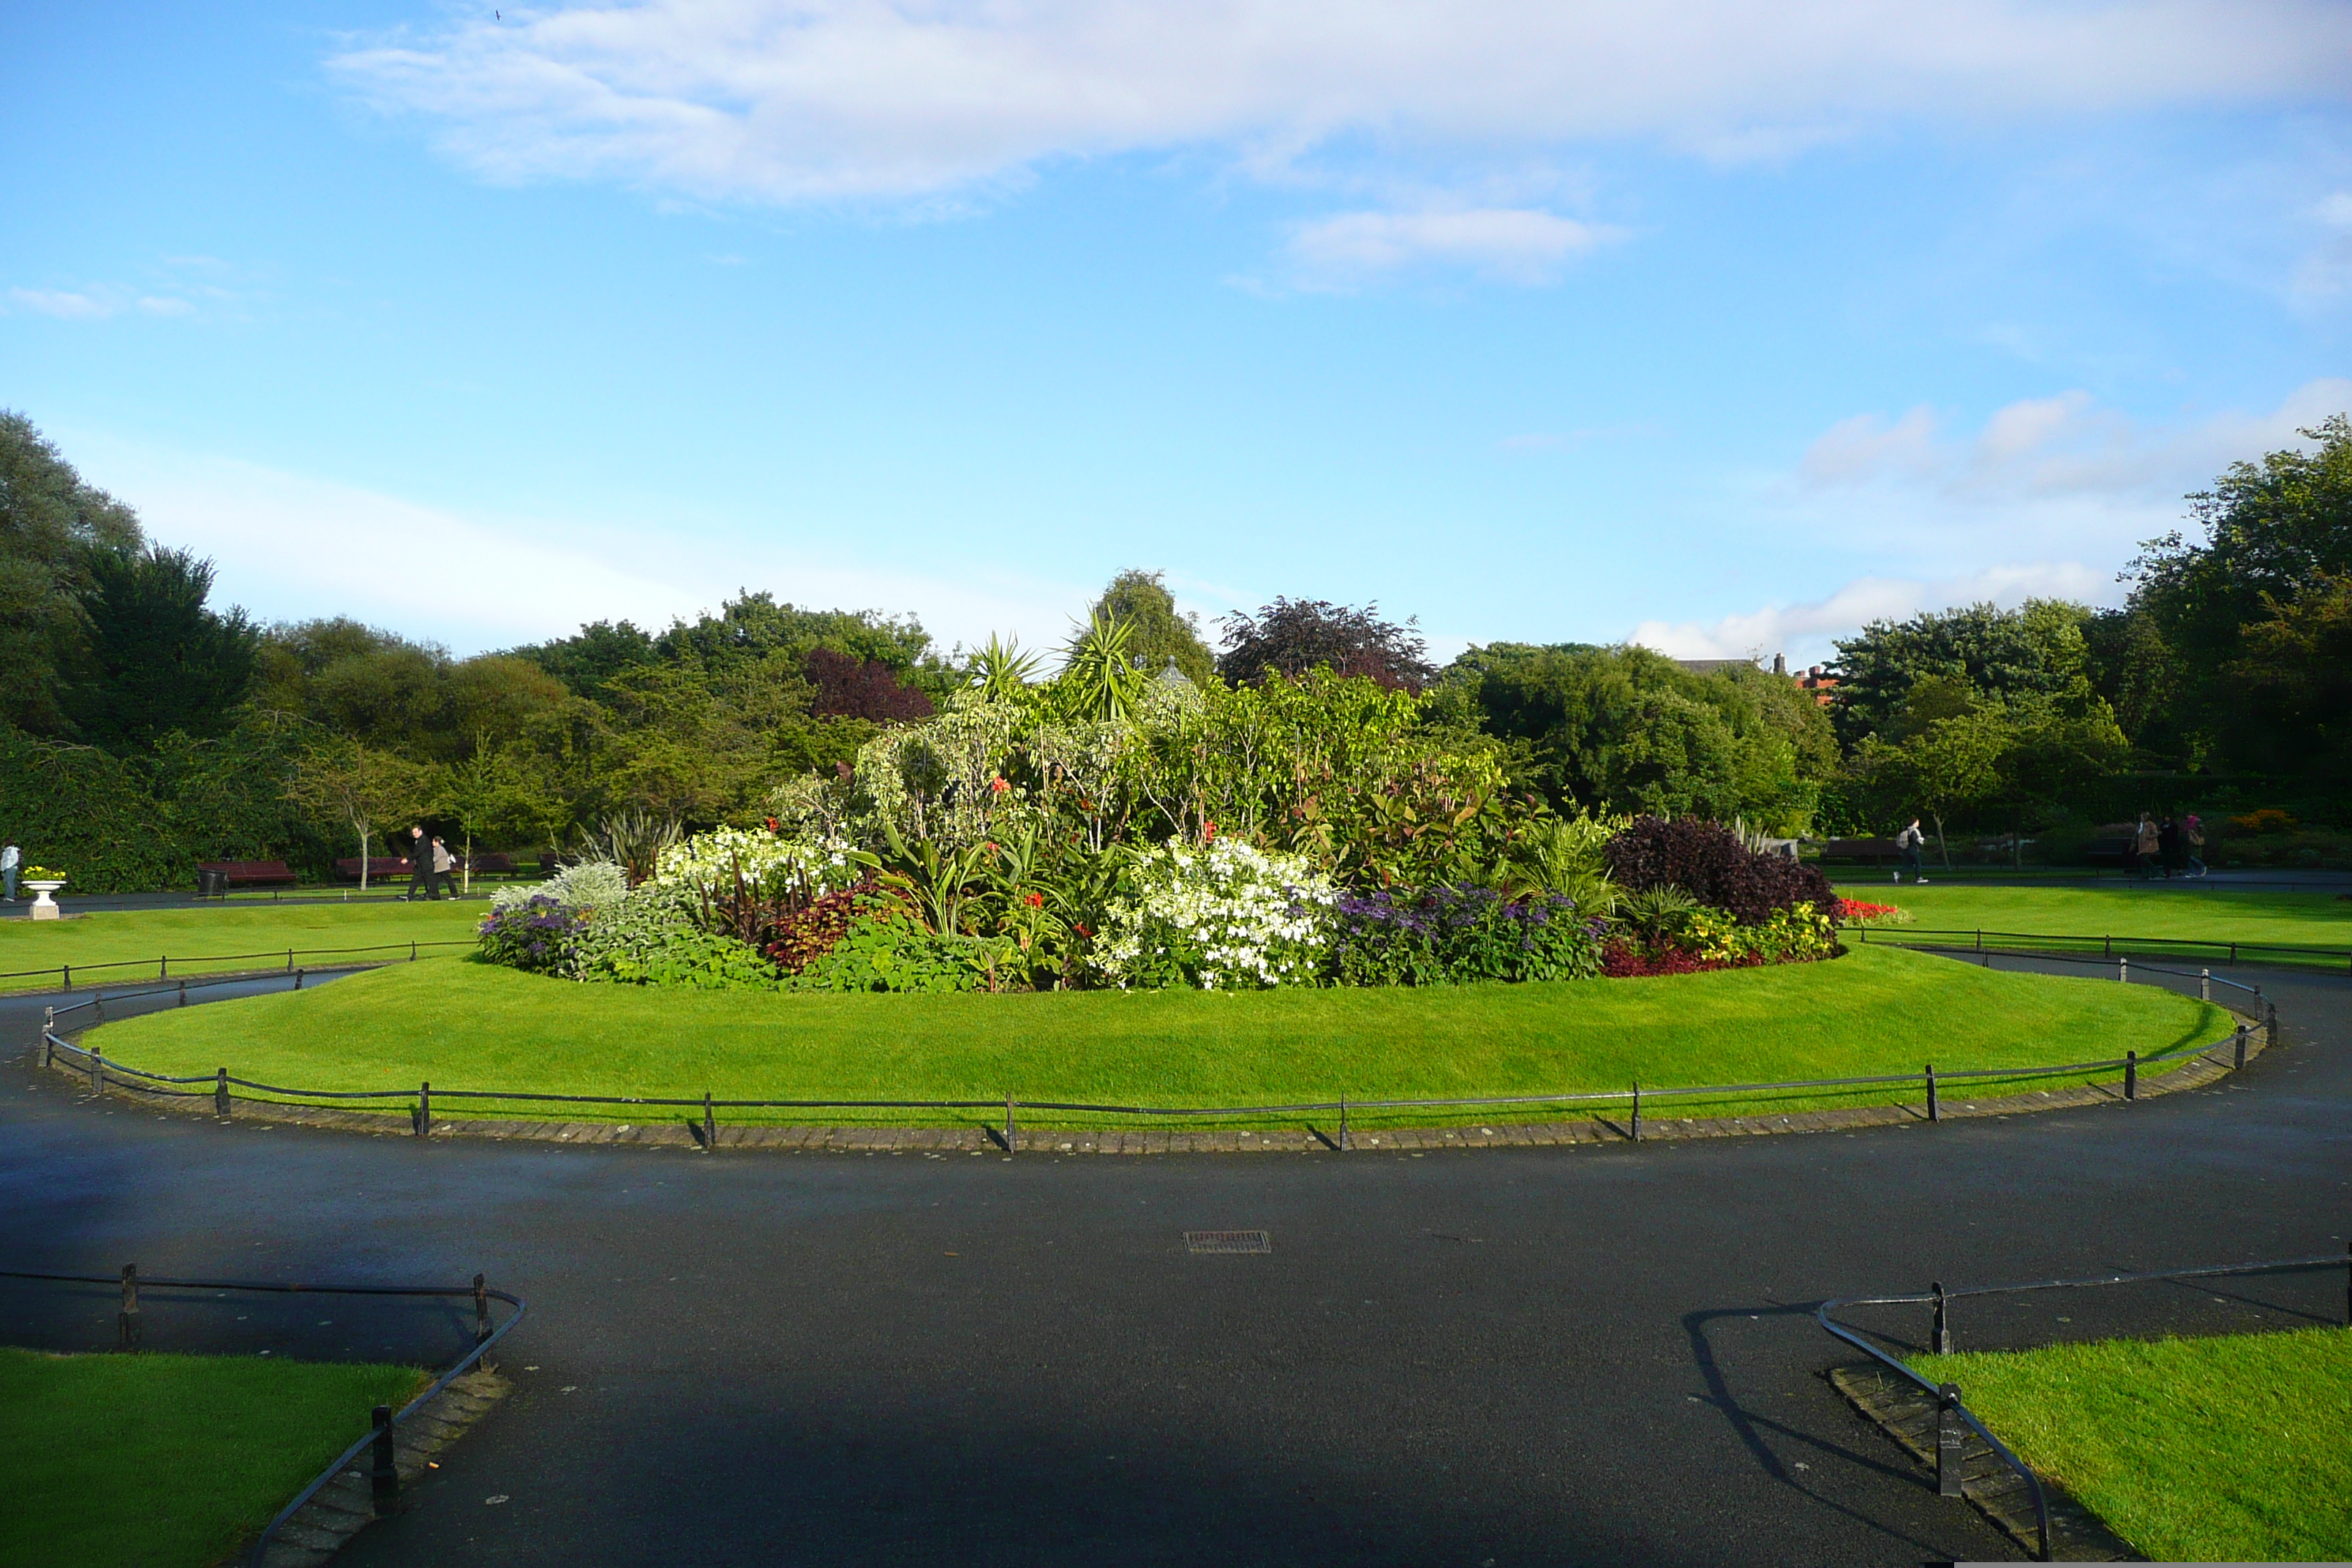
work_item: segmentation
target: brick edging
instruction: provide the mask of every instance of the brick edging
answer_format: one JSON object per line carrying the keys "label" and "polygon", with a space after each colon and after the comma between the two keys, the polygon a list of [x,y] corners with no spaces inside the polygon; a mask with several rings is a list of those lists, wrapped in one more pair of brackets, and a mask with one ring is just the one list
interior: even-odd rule
{"label": "brick edging", "polygon": [[[961,1127],[717,1125],[714,1148],[818,1152],[1134,1154],[1283,1152],[1336,1152],[1335,1126],[1263,1131],[1019,1130],[1008,1148],[999,1130],[976,1121]],[[1356,1131],[1349,1141],[1355,1152],[1422,1152],[1471,1148],[1594,1145],[1632,1141],[1624,1118],[1593,1116],[1577,1121]],[[1897,1103],[1779,1114],[1697,1118],[1643,1117],[1643,1141],[1675,1141],[1842,1131],[1927,1123],[1925,1106]],[[699,1118],[641,1124],[436,1117],[429,1135],[583,1145],[701,1146]],[[2000,1117],[2126,1102],[2119,1086],[2090,1084],[1968,1100],[1943,1085],[1938,1112],[1946,1120]],[[411,1113],[341,1110],[236,1098],[232,1120],[403,1137],[416,1134]],[[2234,1070],[2210,1054],[2230,1041],[2228,1037],[2178,1068],[2139,1078],[2137,1098],[2149,1099],[2204,1087]],[[173,1095],[110,1081],[103,1092],[147,1106],[214,1119],[209,1093]],[[2231,1013],[2248,1026],[2248,1061],[2265,1049],[2259,1021]],[[86,1081],[86,1069],[53,1060],[50,1069]]]}

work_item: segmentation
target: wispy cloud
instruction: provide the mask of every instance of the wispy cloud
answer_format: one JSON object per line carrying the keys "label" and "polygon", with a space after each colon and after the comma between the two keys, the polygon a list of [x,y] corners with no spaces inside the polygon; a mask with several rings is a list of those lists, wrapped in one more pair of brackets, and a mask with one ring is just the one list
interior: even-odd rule
{"label": "wispy cloud", "polygon": [[1527,285],[1553,281],[1565,263],[1624,235],[1622,229],[1584,222],[1536,208],[1474,208],[1407,212],[1364,211],[1340,214],[1303,223],[1293,232],[1287,253],[1300,281],[1309,286],[1347,288],[1429,264],[1465,268],[1488,278]]}
{"label": "wispy cloud", "polygon": [[1768,658],[1784,653],[1797,668],[1832,660],[1834,641],[1879,618],[1901,619],[1924,610],[1989,600],[2009,607],[2032,597],[2059,597],[2096,603],[2113,596],[2112,574],[2063,562],[2004,567],[1958,578],[1927,581],[1878,577],[1858,577],[1817,601],[1773,605],[1706,621],[1643,621],[1626,640],[1680,658]]}
{"label": "wispy cloud", "polygon": [[448,153],[493,179],[610,177],[696,197],[782,201],[913,197],[1017,178],[1049,160],[1197,145],[1223,146],[1241,167],[1277,167],[1349,136],[1515,157],[1522,149],[1597,139],[1638,138],[1717,160],[1782,159],[1861,127],[1902,121],[1971,124],[2188,106],[2352,100],[2352,15],[2322,0],[2121,0],[2063,7],[2006,0],[1803,0],[1765,8],[1739,0],[1659,0],[1636,7],[1598,0],[1369,0],[1337,9],[1318,0],[647,0],[644,3],[560,5],[373,37],[333,57],[330,68],[354,92],[383,110],[425,117]]}
{"label": "wispy cloud", "polygon": [[121,308],[117,301],[100,293],[76,290],[12,288],[6,292],[9,302],[16,308],[62,320],[99,320],[113,314]]}

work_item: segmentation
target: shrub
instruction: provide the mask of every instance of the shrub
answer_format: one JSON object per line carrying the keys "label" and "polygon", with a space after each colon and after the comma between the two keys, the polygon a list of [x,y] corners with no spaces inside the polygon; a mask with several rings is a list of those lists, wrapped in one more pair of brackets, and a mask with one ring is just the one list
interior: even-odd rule
{"label": "shrub", "polygon": [[1223,990],[1313,983],[1323,964],[1328,911],[1337,897],[1329,882],[1301,858],[1262,851],[1237,841],[1220,838],[1203,849],[1171,843],[1139,855],[1126,888],[1107,908],[1092,961],[1104,978],[1119,986],[1153,989],[1179,985]]}
{"label": "shrub", "polygon": [[2298,826],[2298,819],[2282,808],[2265,807],[2248,814],[2229,818],[2230,826],[2243,832],[2254,834],[2290,832]]}
{"label": "shrub", "polygon": [[567,910],[584,910],[620,901],[629,891],[625,870],[610,861],[588,861],[568,867],[545,882],[534,885],[512,885],[497,889],[490,898],[493,913],[544,898]]}
{"label": "shrub", "polygon": [[1014,945],[1008,940],[930,931],[910,917],[896,900],[866,894],[845,933],[833,946],[782,981],[785,989],[839,992],[953,992],[995,989],[1000,971],[1009,973]]}
{"label": "shrub", "polygon": [[584,913],[543,892],[535,890],[517,899],[495,900],[491,911],[478,927],[480,956],[490,962],[530,972],[556,973],[570,958],[572,940],[586,918]]}
{"label": "shrub", "polygon": [[1342,896],[1334,906],[1333,968],[1339,984],[1357,985],[1436,984],[1486,981],[1562,980],[1590,977],[1600,973],[1601,922],[1580,920],[1574,901],[1557,896],[1512,897],[1487,888],[1443,887],[1402,899],[1383,889],[1361,898]]}
{"label": "shrub", "polygon": [[727,933],[704,929],[694,918],[694,894],[687,888],[650,884],[586,912],[572,935],[568,952],[556,972],[581,981],[646,984],[682,984],[709,989],[774,987],[777,973],[757,949]]}
{"label": "shrub", "polygon": [[1767,921],[1775,911],[1810,903],[1822,910],[1834,910],[1839,903],[1825,875],[1816,867],[1748,849],[1735,834],[1718,825],[1692,818],[1667,819],[1653,816],[1637,818],[1610,842],[1605,851],[1612,878],[1623,889],[1636,894],[1663,886],[1676,887],[1701,904],[1727,911],[1740,924],[1752,925]]}
{"label": "shrub", "polygon": [[763,951],[782,973],[794,975],[834,949],[848,934],[860,915],[861,906],[878,893],[877,885],[869,880],[849,889],[824,895],[777,921],[771,929]]}

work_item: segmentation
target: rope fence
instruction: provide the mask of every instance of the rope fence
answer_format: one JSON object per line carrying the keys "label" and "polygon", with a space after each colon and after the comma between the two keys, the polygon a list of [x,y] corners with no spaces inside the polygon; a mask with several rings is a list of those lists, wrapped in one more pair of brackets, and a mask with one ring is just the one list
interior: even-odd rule
{"label": "rope fence", "polygon": [[2042,944],[2064,951],[2076,946],[2098,946],[2102,962],[2113,962],[2120,955],[2151,952],[2163,956],[2193,957],[2207,952],[2231,965],[2240,963],[2242,955],[2269,954],[2290,960],[2340,962],[2352,973],[2352,950],[2204,939],[2006,932],[1981,929],[1936,929],[1909,926],[1850,926],[1843,929],[1864,944],[1951,946],[1944,942],[1914,942],[1916,938],[1961,938],[1972,951],[1986,952],[1989,938],[1996,944]]}
{"label": "rope fence", "polygon": [[[184,972],[189,966],[283,959],[283,968],[265,973],[296,973],[296,959],[405,952],[409,962],[416,962],[423,949],[478,945],[476,938],[467,937],[305,950],[292,948],[239,954],[185,956],[176,959],[163,954],[153,958],[65,964],[19,972],[0,972],[0,981],[29,979],[53,974],[60,976],[61,989],[73,990],[76,970],[88,973],[103,970],[154,968],[157,980],[170,978],[172,963],[178,963]],[[378,959],[376,963],[400,961]]]}

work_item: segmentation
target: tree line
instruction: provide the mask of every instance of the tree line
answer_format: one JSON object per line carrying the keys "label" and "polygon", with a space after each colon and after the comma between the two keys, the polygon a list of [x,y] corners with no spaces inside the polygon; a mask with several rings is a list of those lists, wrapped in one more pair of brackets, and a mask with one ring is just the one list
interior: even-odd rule
{"label": "tree line", "polygon": [[[752,591],[660,631],[601,621],[562,638],[470,657],[341,617],[270,626],[212,605],[212,564],[150,540],[130,508],[88,483],[23,415],[0,413],[0,828],[76,868],[85,889],[172,885],[206,858],[284,858],[314,873],[413,816],[498,847],[562,847],[628,816],[688,826],[751,822],[780,783],[845,770],[877,733],[932,713],[967,686],[1039,674],[1041,650],[940,648],[914,616],[804,608]],[[1558,809],[1706,816],[1775,835],[1872,831],[1915,809],[1949,826],[2020,831],[2126,808],[2130,795],[2235,781],[2340,819],[2352,768],[2352,429],[2340,416],[2305,434],[2310,444],[2234,465],[2189,505],[2189,528],[2147,542],[2119,610],[2040,600],[2009,610],[1980,604],[1873,624],[1840,644],[1832,701],[1753,664],[1695,670],[1642,647],[1491,642],[1435,667],[1417,627],[1364,607],[1289,597],[1206,626],[1178,609],[1160,574],[1129,570],[1105,588],[1056,661],[1073,701],[1117,704],[1131,673],[1241,686],[1325,668],[1413,695],[1423,723],[1493,750],[1508,787]]]}

